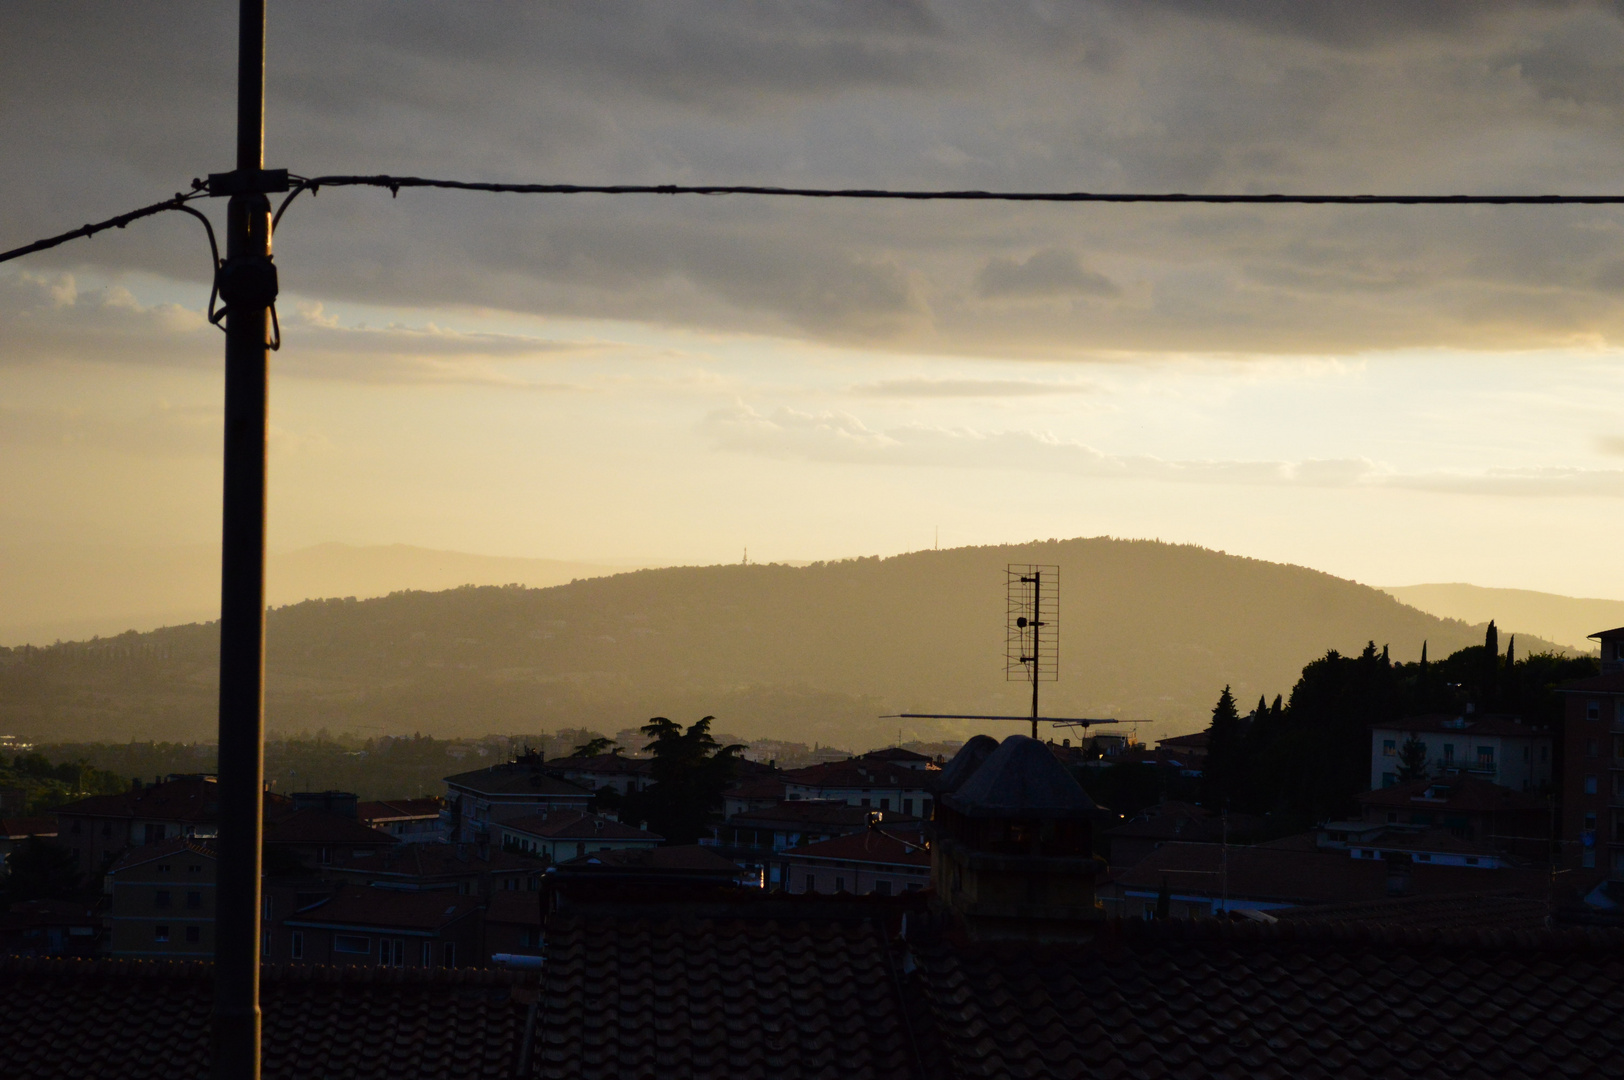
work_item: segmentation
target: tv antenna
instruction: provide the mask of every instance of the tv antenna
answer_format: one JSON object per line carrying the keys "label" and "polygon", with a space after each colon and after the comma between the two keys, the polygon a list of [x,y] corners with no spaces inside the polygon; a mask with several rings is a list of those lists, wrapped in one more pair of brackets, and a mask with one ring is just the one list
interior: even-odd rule
{"label": "tv antenna", "polygon": [[1059,566],[1050,564],[1008,564],[1006,568],[1006,681],[1031,682],[1031,710],[1029,716],[966,714],[897,714],[885,718],[1021,721],[1031,723],[1032,738],[1037,739],[1039,722],[1064,727],[1080,727],[1085,733],[1091,725],[1123,723],[1117,719],[1044,717],[1040,711],[1040,683],[1058,681],[1059,665]]}

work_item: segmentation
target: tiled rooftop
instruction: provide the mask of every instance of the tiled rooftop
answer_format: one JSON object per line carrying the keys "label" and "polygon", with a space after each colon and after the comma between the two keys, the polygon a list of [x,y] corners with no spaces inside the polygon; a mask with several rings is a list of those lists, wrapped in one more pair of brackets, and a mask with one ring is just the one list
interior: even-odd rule
{"label": "tiled rooftop", "polygon": [[436,797],[419,798],[358,803],[356,818],[364,823],[410,820],[438,817],[443,806],[442,800]]}
{"label": "tiled rooftop", "polygon": [[1468,894],[1464,895],[1404,897],[1275,910],[1268,914],[1280,922],[1345,922],[1389,926],[1441,929],[1513,930],[1526,931],[1546,929],[1549,906],[1547,900],[1509,895]]}
{"label": "tiled rooftop", "polygon": [[[347,1080],[504,1080],[513,1076],[534,994],[534,975],[500,970],[266,967],[262,975],[264,1080],[306,1080],[343,1077]],[[109,1077],[119,1080],[165,1080],[209,1076],[212,968],[209,964],[124,961],[0,960],[0,985],[6,986],[6,1017],[0,1032],[0,1071],[10,1080],[74,1080]]]}
{"label": "tiled rooftop", "polygon": [[571,810],[559,810],[544,814],[501,819],[499,823],[502,828],[545,838],[660,841],[664,838],[656,834],[603,817]]}
{"label": "tiled rooftop", "polygon": [[899,837],[871,830],[861,832],[788,849],[781,855],[918,866],[925,868],[930,867],[930,855],[919,842],[919,835]]}
{"label": "tiled rooftop", "polygon": [[1359,794],[1355,798],[1360,804],[1384,808],[1410,810],[1434,808],[1468,812],[1523,811],[1544,811],[1548,806],[1543,798],[1502,786],[1468,775],[1459,775],[1436,779],[1421,779]]}
{"label": "tiled rooftop", "polygon": [[434,930],[463,917],[481,906],[480,898],[460,895],[448,889],[421,891],[349,885],[343,885],[327,899],[298,911],[284,921],[289,925],[312,924],[422,929]]}
{"label": "tiled rooftop", "polygon": [[1475,736],[1550,737],[1546,729],[1529,725],[1519,716],[1511,714],[1450,714],[1427,714],[1408,717],[1396,721],[1373,724],[1371,728],[1392,731],[1443,734],[1454,732]]}

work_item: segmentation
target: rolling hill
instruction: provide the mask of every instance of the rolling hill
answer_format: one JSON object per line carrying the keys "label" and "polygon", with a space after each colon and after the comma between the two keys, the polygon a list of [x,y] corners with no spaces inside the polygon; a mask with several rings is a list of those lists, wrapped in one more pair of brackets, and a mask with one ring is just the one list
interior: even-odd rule
{"label": "rolling hill", "polygon": [[[1304,663],[1330,648],[1355,652],[1371,639],[1402,660],[1414,659],[1426,639],[1435,657],[1482,640],[1482,627],[1428,615],[1378,590],[1313,570],[1155,542],[1097,538],[911,553],[803,566],[735,565],[644,570],[543,588],[469,587],[358,600],[314,600],[274,609],[268,617],[267,720],[269,730],[457,735],[534,732],[578,725],[612,732],[657,714],[687,720],[715,713],[722,729],[745,735],[861,747],[889,744],[900,730],[891,712],[1023,712],[1028,695],[1003,673],[1004,567],[1014,561],[1061,566],[1061,681],[1045,686],[1045,712],[1144,720],[1146,737],[1198,730],[1225,683],[1245,702],[1289,691]],[[214,731],[216,625],[196,624],[45,648],[0,651],[0,730],[43,739],[209,739]],[[915,722],[900,725],[903,738],[964,736],[971,725]],[[1550,646],[1523,636],[1522,651]]]}
{"label": "rolling hill", "polygon": [[1571,597],[1528,590],[1483,587],[1456,583],[1383,588],[1402,602],[1438,616],[1472,622],[1486,622],[1490,617],[1582,652],[1595,652],[1596,644],[1587,639],[1591,633],[1624,625],[1624,601]]}

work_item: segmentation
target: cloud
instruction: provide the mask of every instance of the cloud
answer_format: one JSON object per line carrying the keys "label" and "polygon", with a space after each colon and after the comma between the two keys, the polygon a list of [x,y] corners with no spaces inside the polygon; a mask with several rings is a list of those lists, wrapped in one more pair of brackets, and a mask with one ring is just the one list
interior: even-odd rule
{"label": "cloud", "polygon": [[1309,459],[1298,461],[1238,460],[1171,460],[1150,455],[1106,453],[1082,443],[1035,431],[986,431],[915,424],[877,431],[849,412],[833,411],[813,413],[782,407],[765,414],[743,403],[711,412],[699,428],[717,449],[784,460],[916,468],[982,469],[1056,473],[1088,478],[1210,484],[1288,486],[1318,488],[1384,488],[1447,494],[1519,497],[1624,497],[1624,470],[1548,469],[1493,469],[1475,473],[1439,471],[1404,473],[1365,458]]}
{"label": "cloud", "polygon": [[1084,268],[1076,252],[1057,248],[1046,248],[1033,254],[1023,261],[1005,257],[994,257],[984,264],[976,277],[979,294],[989,298],[1060,298],[1078,296],[1110,297],[1118,295],[1121,290],[1106,276]]}
{"label": "cloud", "polygon": [[850,391],[857,396],[897,398],[991,398],[1090,394],[1099,391],[1094,384],[1079,382],[1050,382],[1028,379],[955,379],[916,377],[884,380],[853,386]]}
{"label": "cloud", "polygon": [[[868,4],[662,0],[648,3],[478,7],[428,0],[415,4],[283,5],[272,10],[267,144],[273,161],[303,171],[620,182],[713,181],[798,185],[1183,191],[1612,191],[1624,169],[1623,21],[1616,7],[1558,2],[1165,0],[1139,5],[996,5],[938,0]],[[1416,346],[1516,349],[1624,339],[1624,299],[1617,264],[1624,214],[1614,209],[1298,208],[837,204],[735,199],[528,197],[332,189],[294,204],[276,241],[285,287],[307,297],[394,307],[458,305],[881,345],[899,350],[1063,357],[1112,352],[1341,353]],[[28,168],[0,207],[1,244],[147,202],[220,164],[217,131],[229,126],[235,15],[221,4],[89,5],[0,5],[0,145]],[[205,271],[195,223],[170,214],[29,259],[38,272],[144,270],[196,283]]]}

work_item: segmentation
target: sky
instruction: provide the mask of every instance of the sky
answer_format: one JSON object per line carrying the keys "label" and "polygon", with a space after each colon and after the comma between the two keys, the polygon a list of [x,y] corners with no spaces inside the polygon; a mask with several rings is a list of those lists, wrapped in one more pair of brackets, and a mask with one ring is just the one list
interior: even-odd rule
{"label": "sky", "polygon": [[[333,541],[620,563],[804,560],[1079,535],[1155,537],[1314,567],[1381,586],[1445,580],[1624,599],[1624,408],[1624,209],[873,204],[718,198],[548,196],[331,189],[293,203],[276,236],[284,346],[273,358],[270,541],[278,551]],[[815,3],[328,4],[271,2],[266,160],[300,174],[384,172],[478,180],[1217,192],[1617,193],[1624,170],[1624,14],[1614,4],[1462,2]],[[168,214],[0,268],[0,545],[208,545],[218,533],[222,337],[206,323],[208,249],[195,220]],[[233,4],[13,2],[0,9],[0,249],[154,201],[231,162],[235,36]]]}

